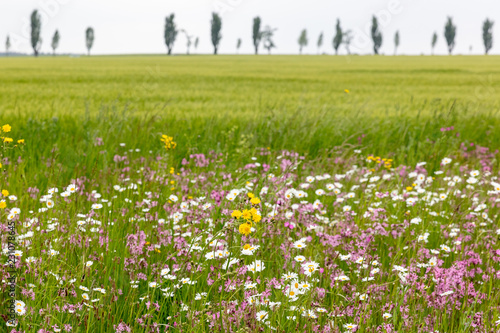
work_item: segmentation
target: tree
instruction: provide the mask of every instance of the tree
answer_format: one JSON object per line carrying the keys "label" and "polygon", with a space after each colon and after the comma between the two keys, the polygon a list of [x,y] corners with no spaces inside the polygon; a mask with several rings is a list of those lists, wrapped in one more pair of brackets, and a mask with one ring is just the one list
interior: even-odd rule
{"label": "tree", "polygon": [[37,57],[42,44],[41,33],[41,17],[37,10],[32,11],[31,20],[31,45],[34,51],[35,58],[36,57]]}
{"label": "tree", "polygon": [[373,46],[374,54],[378,55],[379,54],[379,50],[382,44],[382,35],[380,31],[379,32],[378,21],[377,19],[374,15],[372,19],[371,35],[373,42]]}
{"label": "tree", "polygon": [[6,53],[7,57],[9,55],[9,51],[11,46],[10,37],[11,36],[7,36],[5,45]]}
{"label": "tree", "polygon": [[190,36],[186,34],[187,41],[186,45],[187,43],[187,55],[189,55],[190,47],[192,43],[191,38],[193,36]]}
{"label": "tree", "polygon": [[255,17],[253,21],[252,37],[255,51],[255,56],[256,54],[257,56],[258,52],[259,45],[263,36],[261,35],[263,34],[261,30],[261,21],[260,17]]}
{"label": "tree", "polygon": [[195,51],[197,51],[197,49],[199,42],[199,37],[196,37],[194,44]]}
{"label": "tree", "polygon": [[214,49],[214,55],[216,55],[218,50],[219,44],[222,38],[221,32],[222,24],[221,17],[216,12],[212,13],[211,28],[211,38]]}
{"label": "tree", "polygon": [[436,45],[438,38],[438,36],[436,32],[434,32],[432,39],[431,46],[432,52],[432,56],[434,53],[434,49]]}
{"label": "tree", "polygon": [[174,13],[170,14],[172,15],[166,17],[165,21],[164,38],[168,51],[168,55],[171,55],[172,51],[178,32],[176,25],[174,21],[175,17]]}
{"label": "tree", "polygon": [[395,45],[395,49],[394,53],[396,56],[397,52],[397,48],[399,47],[400,41],[400,37],[399,32],[398,30],[395,34],[394,41]]}
{"label": "tree", "polygon": [[298,40],[299,48],[299,53],[302,54],[302,49],[306,46],[307,46],[308,43],[307,32],[305,28],[301,33]]}
{"label": "tree", "polygon": [[53,50],[53,54],[55,57],[56,51],[57,47],[58,49],[60,39],[60,35],[58,31],[59,30],[56,30],[53,36],[51,46]]}
{"label": "tree", "polygon": [[455,46],[456,26],[454,25],[451,17],[448,17],[447,23],[446,23],[445,27],[445,31],[444,33],[445,37],[448,47],[449,54],[451,55],[452,51]]}
{"label": "tree", "polygon": [[86,31],[86,45],[88,52],[89,57],[90,55],[90,51],[93,46],[94,40],[94,30],[92,27],[88,27]]}
{"label": "tree", "polygon": [[187,50],[187,55],[191,54],[190,53],[190,48],[192,43],[191,38],[193,37],[186,34],[186,38],[187,40],[186,44]]}
{"label": "tree", "polygon": [[333,46],[336,55],[338,54],[338,50],[343,40],[344,34],[340,25],[340,21],[341,20],[337,19],[336,29],[336,33],[334,38],[333,41]]}
{"label": "tree", "polygon": [[239,50],[241,46],[242,42],[241,38],[238,38],[236,47],[237,51],[238,54],[239,52]]}
{"label": "tree", "polygon": [[192,44],[192,40],[193,36],[190,36],[187,32],[187,31],[183,29],[179,31],[182,32],[185,34],[186,39],[187,55],[189,55],[189,51]]}
{"label": "tree", "polygon": [[349,30],[345,32],[342,37],[343,43],[345,45],[347,53],[350,55],[350,43],[352,42],[353,36],[351,30]]}
{"label": "tree", "polygon": [[323,44],[323,32],[321,32],[318,38],[317,44],[318,50],[318,55],[320,52],[320,50]]}
{"label": "tree", "polygon": [[483,24],[483,41],[485,49],[486,56],[491,49],[493,44],[492,28],[494,24],[494,22],[489,20],[490,19],[486,19]]}
{"label": "tree", "polygon": [[271,54],[272,47],[273,48],[277,47],[276,46],[273,40],[272,40],[274,33],[277,29],[274,29],[269,26],[266,26],[264,30],[262,31],[263,47],[268,50],[268,54]]}

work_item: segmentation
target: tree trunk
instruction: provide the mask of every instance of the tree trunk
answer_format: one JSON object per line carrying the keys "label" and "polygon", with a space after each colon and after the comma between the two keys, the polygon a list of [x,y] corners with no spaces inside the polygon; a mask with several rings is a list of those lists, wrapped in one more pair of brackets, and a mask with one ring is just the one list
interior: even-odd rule
{"label": "tree trunk", "polygon": [[34,52],[35,57],[38,57],[38,50],[35,49]]}

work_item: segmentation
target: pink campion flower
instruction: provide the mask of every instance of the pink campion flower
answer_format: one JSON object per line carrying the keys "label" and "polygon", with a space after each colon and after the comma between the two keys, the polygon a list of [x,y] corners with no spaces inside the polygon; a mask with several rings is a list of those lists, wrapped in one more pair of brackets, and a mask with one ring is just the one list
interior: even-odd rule
{"label": "pink campion flower", "polygon": [[126,332],[128,333],[133,331],[132,330],[128,325],[127,326],[124,322],[120,322],[120,324],[118,325],[113,325],[114,330],[115,328],[115,333]]}

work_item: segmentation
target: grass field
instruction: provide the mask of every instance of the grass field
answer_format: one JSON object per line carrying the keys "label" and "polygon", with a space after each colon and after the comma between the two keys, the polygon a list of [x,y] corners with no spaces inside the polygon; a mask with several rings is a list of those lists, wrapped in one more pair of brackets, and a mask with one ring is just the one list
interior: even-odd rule
{"label": "grass field", "polygon": [[105,144],[114,147],[123,140],[133,148],[158,149],[154,139],[161,132],[173,133],[180,144],[176,157],[180,160],[187,153],[187,149],[205,151],[212,149],[232,153],[240,146],[283,148],[296,150],[314,156],[341,144],[358,144],[357,138],[364,135],[364,145],[374,146],[379,154],[388,154],[402,162],[413,162],[434,156],[437,146],[445,156],[448,148],[456,149],[458,145],[434,145],[430,150],[425,140],[439,141],[442,136],[441,128],[452,126],[461,134],[460,140],[487,146],[500,142],[500,135],[497,130],[499,103],[497,96],[500,82],[496,73],[500,70],[497,57],[422,57],[240,56],[211,56],[171,57],[161,56],[125,57],[40,58],[7,58],[0,61],[0,118],[4,123],[16,119],[28,141],[50,143],[30,147],[29,153],[37,169],[42,159],[48,157],[53,145],[57,145],[63,169],[59,175],[69,180],[75,167],[87,165],[89,149],[96,137],[103,137]]}
{"label": "grass field", "polygon": [[[147,112],[188,116],[210,116],[217,114],[233,117],[247,117],[272,111],[293,112],[301,109],[308,113],[326,112],[330,115],[338,114],[385,115],[414,115],[419,112],[430,115],[442,111],[448,111],[453,103],[458,111],[489,113],[498,109],[500,105],[495,93],[500,84],[498,75],[500,57],[407,57],[257,56],[183,56],[173,57],[159,56],[125,57],[42,58],[38,59],[26,58],[1,59],[1,113],[10,111],[23,114],[59,115],[81,113],[86,107],[94,112],[105,106],[113,106],[120,110],[126,109],[139,114]],[[344,92],[345,88],[351,91],[348,97]]]}
{"label": "grass field", "polygon": [[[0,209],[2,234],[0,318],[7,322],[10,300],[17,315],[15,329],[0,321],[0,332],[260,332],[496,332],[500,324],[499,178],[499,57],[185,56],[0,58],[0,121],[3,146],[1,154]],[[16,275],[15,295],[10,297],[8,279]]]}

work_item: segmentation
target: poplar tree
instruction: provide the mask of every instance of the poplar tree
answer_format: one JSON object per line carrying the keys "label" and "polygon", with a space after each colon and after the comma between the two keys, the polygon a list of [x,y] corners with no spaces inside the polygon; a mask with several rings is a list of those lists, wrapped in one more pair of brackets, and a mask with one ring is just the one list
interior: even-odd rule
{"label": "poplar tree", "polygon": [[89,57],[90,55],[90,51],[93,46],[95,34],[94,36],[94,30],[92,27],[88,27],[86,31],[86,45],[88,52]]}
{"label": "poplar tree", "polygon": [[214,49],[214,55],[217,55],[219,45],[222,38],[221,31],[222,26],[222,22],[221,17],[216,12],[212,13],[211,28],[211,38]]}
{"label": "poplar tree", "polygon": [[307,46],[308,43],[307,32],[305,28],[301,33],[298,40],[299,48],[299,53],[302,54],[302,51],[305,46]]}
{"label": "poplar tree", "polygon": [[451,16],[450,18],[449,16],[447,22],[445,26],[445,30],[444,34],[448,47],[449,54],[451,55],[452,52],[455,46],[456,28],[455,24],[454,26]]}
{"label": "poplar tree", "polygon": [[373,46],[374,54],[378,55],[379,54],[379,50],[382,44],[382,35],[380,31],[379,32],[378,21],[377,19],[374,15],[372,19],[371,35],[373,42]]}
{"label": "poplar tree", "polygon": [[432,39],[431,46],[432,52],[432,56],[434,53],[434,49],[436,45],[438,38],[438,36],[436,32],[434,32]]}
{"label": "poplar tree", "polygon": [[164,36],[165,43],[167,47],[168,51],[168,55],[172,55],[172,51],[178,32],[174,19],[175,19],[175,15],[173,12],[171,15],[166,17],[165,21]]}
{"label": "poplar tree", "polygon": [[59,30],[56,30],[53,36],[51,46],[53,50],[53,54],[55,57],[56,51],[57,47],[58,49],[60,39],[60,35],[58,31]]}
{"label": "poplar tree", "polygon": [[336,33],[333,40],[333,46],[336,55],[338,54],[338,50],[343,41],[345,35],[342,30],[339,19],[337,19],[336,28]]}
{"label": "poplar tree", "polygon": [[256,54],[257,56],[258,52],[259,45],[262,39],[261,22],[261,21],[260,17],[255,17],[253,21],[252,35],[253,43],[255,51],[255,56]]}
{"label": "poplar tree", "polygon": [[494,23],[495,22],[488,20],[490,19],[486,19],[483,24],[483,32],[482,36],[485,49],[486,56],[491,49],[493,44],[493,39],[492,30]]}
{"label": "poplar tree", "polygon": [[37,10],[34,10],[31,15],[31,45],[33,49],[35,57],[37,57],[42,44],[41,33],[41,17]]}

